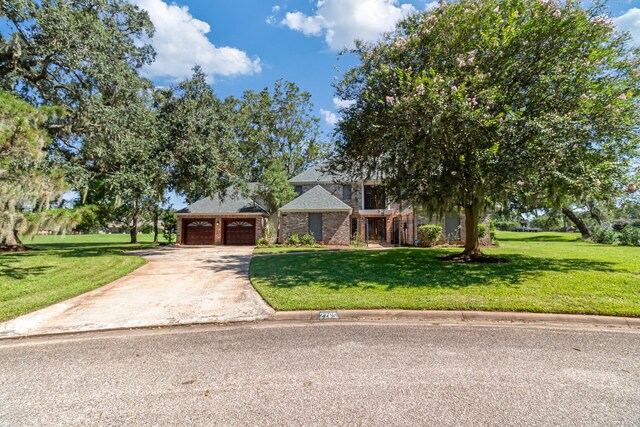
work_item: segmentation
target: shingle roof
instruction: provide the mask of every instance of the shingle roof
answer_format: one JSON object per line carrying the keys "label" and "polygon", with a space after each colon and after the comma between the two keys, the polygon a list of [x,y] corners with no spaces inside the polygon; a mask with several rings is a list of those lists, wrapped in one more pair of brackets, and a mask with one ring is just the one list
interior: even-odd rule
{"label": "shingle roof", "polygon": [[253,200],[244,196],[238,190],[230,189],[222,199],[218,194],[214,197],[207,197],[197,201],[177,212],[179,213],[208,214],[224,214],[247,213],[254,213],[261,214],[266,213],[265,209]]}
{"label": "shingle roof", "polygon": [[281,212],[318,212],[325,211],[329,212],[334,211],[351,211],[351,208],[319,185],[317,185],[281,208]]}
{"label": "shingle roof", "polygon": [[348,179],[344,175],[328,169],[328,162],[322,162],[317,165],[309,168],[288,181],[293,184],[316,183],[330,183],[343,181]]}

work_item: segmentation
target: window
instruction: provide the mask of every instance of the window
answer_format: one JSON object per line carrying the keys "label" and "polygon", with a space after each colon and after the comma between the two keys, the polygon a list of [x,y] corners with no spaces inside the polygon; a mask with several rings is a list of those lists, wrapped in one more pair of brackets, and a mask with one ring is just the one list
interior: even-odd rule
{"label": "window", "polygon": [[342,197],[344,201],[351,201],[352,191],[351,185],[343,185],[342,188]]}
{"label": "window", "polygon": [[352,237],[353,235],[358,233],[358,219],[356,218],[352,218],[351,221],[351,233]]}
{"label": "window", "polygon": [[385,196],[384,187],[379,186],[366,185],[364,188],[364,209],[385,209]]}
{"label": "window", "polygon": [[298,196],[300,196],[302,193],[302,186],[300,185],[296,185],[294,189]]}

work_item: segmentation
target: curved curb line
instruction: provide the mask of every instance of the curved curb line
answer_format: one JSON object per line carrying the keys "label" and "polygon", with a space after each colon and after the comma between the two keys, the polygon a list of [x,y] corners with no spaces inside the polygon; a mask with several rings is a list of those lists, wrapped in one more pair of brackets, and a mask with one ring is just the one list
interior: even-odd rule
{"label": "curved curb line", "polygon": [[314,321],[323,322],[334,321],[377,320],[406,320],[436,322],[442,321],[459,322],[490,322],[536,324],[588,326],[640,329],[640,318],[591,315],[517,312],[463,311],[433,310],[429,311],[415,310],[375,310],[322,310],[300,311],[279,311],[265,321]]}

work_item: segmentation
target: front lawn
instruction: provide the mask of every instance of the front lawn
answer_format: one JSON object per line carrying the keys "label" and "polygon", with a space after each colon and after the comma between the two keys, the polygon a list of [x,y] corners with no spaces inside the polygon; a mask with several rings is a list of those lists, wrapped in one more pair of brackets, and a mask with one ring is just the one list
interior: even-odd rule
{"label": "front lawn", "polygon": [[134,245],[128,244],[129,236],[120,234],[104,235],[37,236],[33,239],[25,238],[25,244],[38,250],[18,253],[8,252],[0,253],[0,322],[69,298],[91,290],[108,283],[132,271],[145,263],[143,258],[124,254],[122,251],[151,246],[152,235],[140,235],[139,239],[145,243]]}
{"label": "front lawn", "polygon": [[485,249],[487,254],[508,258],[511,262],[499,264],[463,264],[442,262],[436,258],[446,254],[460,252],[460,248],[400,248],[383,251],[367,251],[362,250],[255,257],[251,267],[252,282],[261,295],[277,310],[338,309],[364,309],[371,308],[518,311],[640,316],[640,248],[602,245],[579,241],[577,234],[499,232],[500,247]]}

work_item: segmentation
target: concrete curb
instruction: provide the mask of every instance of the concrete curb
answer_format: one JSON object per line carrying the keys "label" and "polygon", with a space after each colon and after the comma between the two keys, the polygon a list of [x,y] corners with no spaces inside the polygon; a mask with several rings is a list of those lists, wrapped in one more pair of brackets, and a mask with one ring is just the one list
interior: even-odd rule
{"label": "concrete curb", "polygon": [[0,335],[0,343],[29,339],[68,337],[77,337],[98,333],[171,329],[194,327],[241,325],[245,324],[294,323],[345,323],[362,321],[375,322],[393,321],[422,322],[433,324],[447,323],[452,324],[482,324],[537,325],[544,326],[608,328],[613,329],[640,330],[640,318],[590,315],[513,312],[460,311],[436,310],[394,310],[373,309],[369,310],[320,310],[298,311],[279,311],[268,317],[260,319],[252,319],[175,323],[81,330],[59,330],[32,334]]}
{"label": "concrete curb", "polygon": [[325,322],[329,321],[390,320],[424,321],[429,322],[502,323],[540,324],[555,325],[563,325],[628,328],[640,330],[640,318],[573,314],[561,314],[518,312],[459,311],[435,310],[426,311],[418,310],[323,310],[301,311],[279,311],[265,321],[316,321]]}

